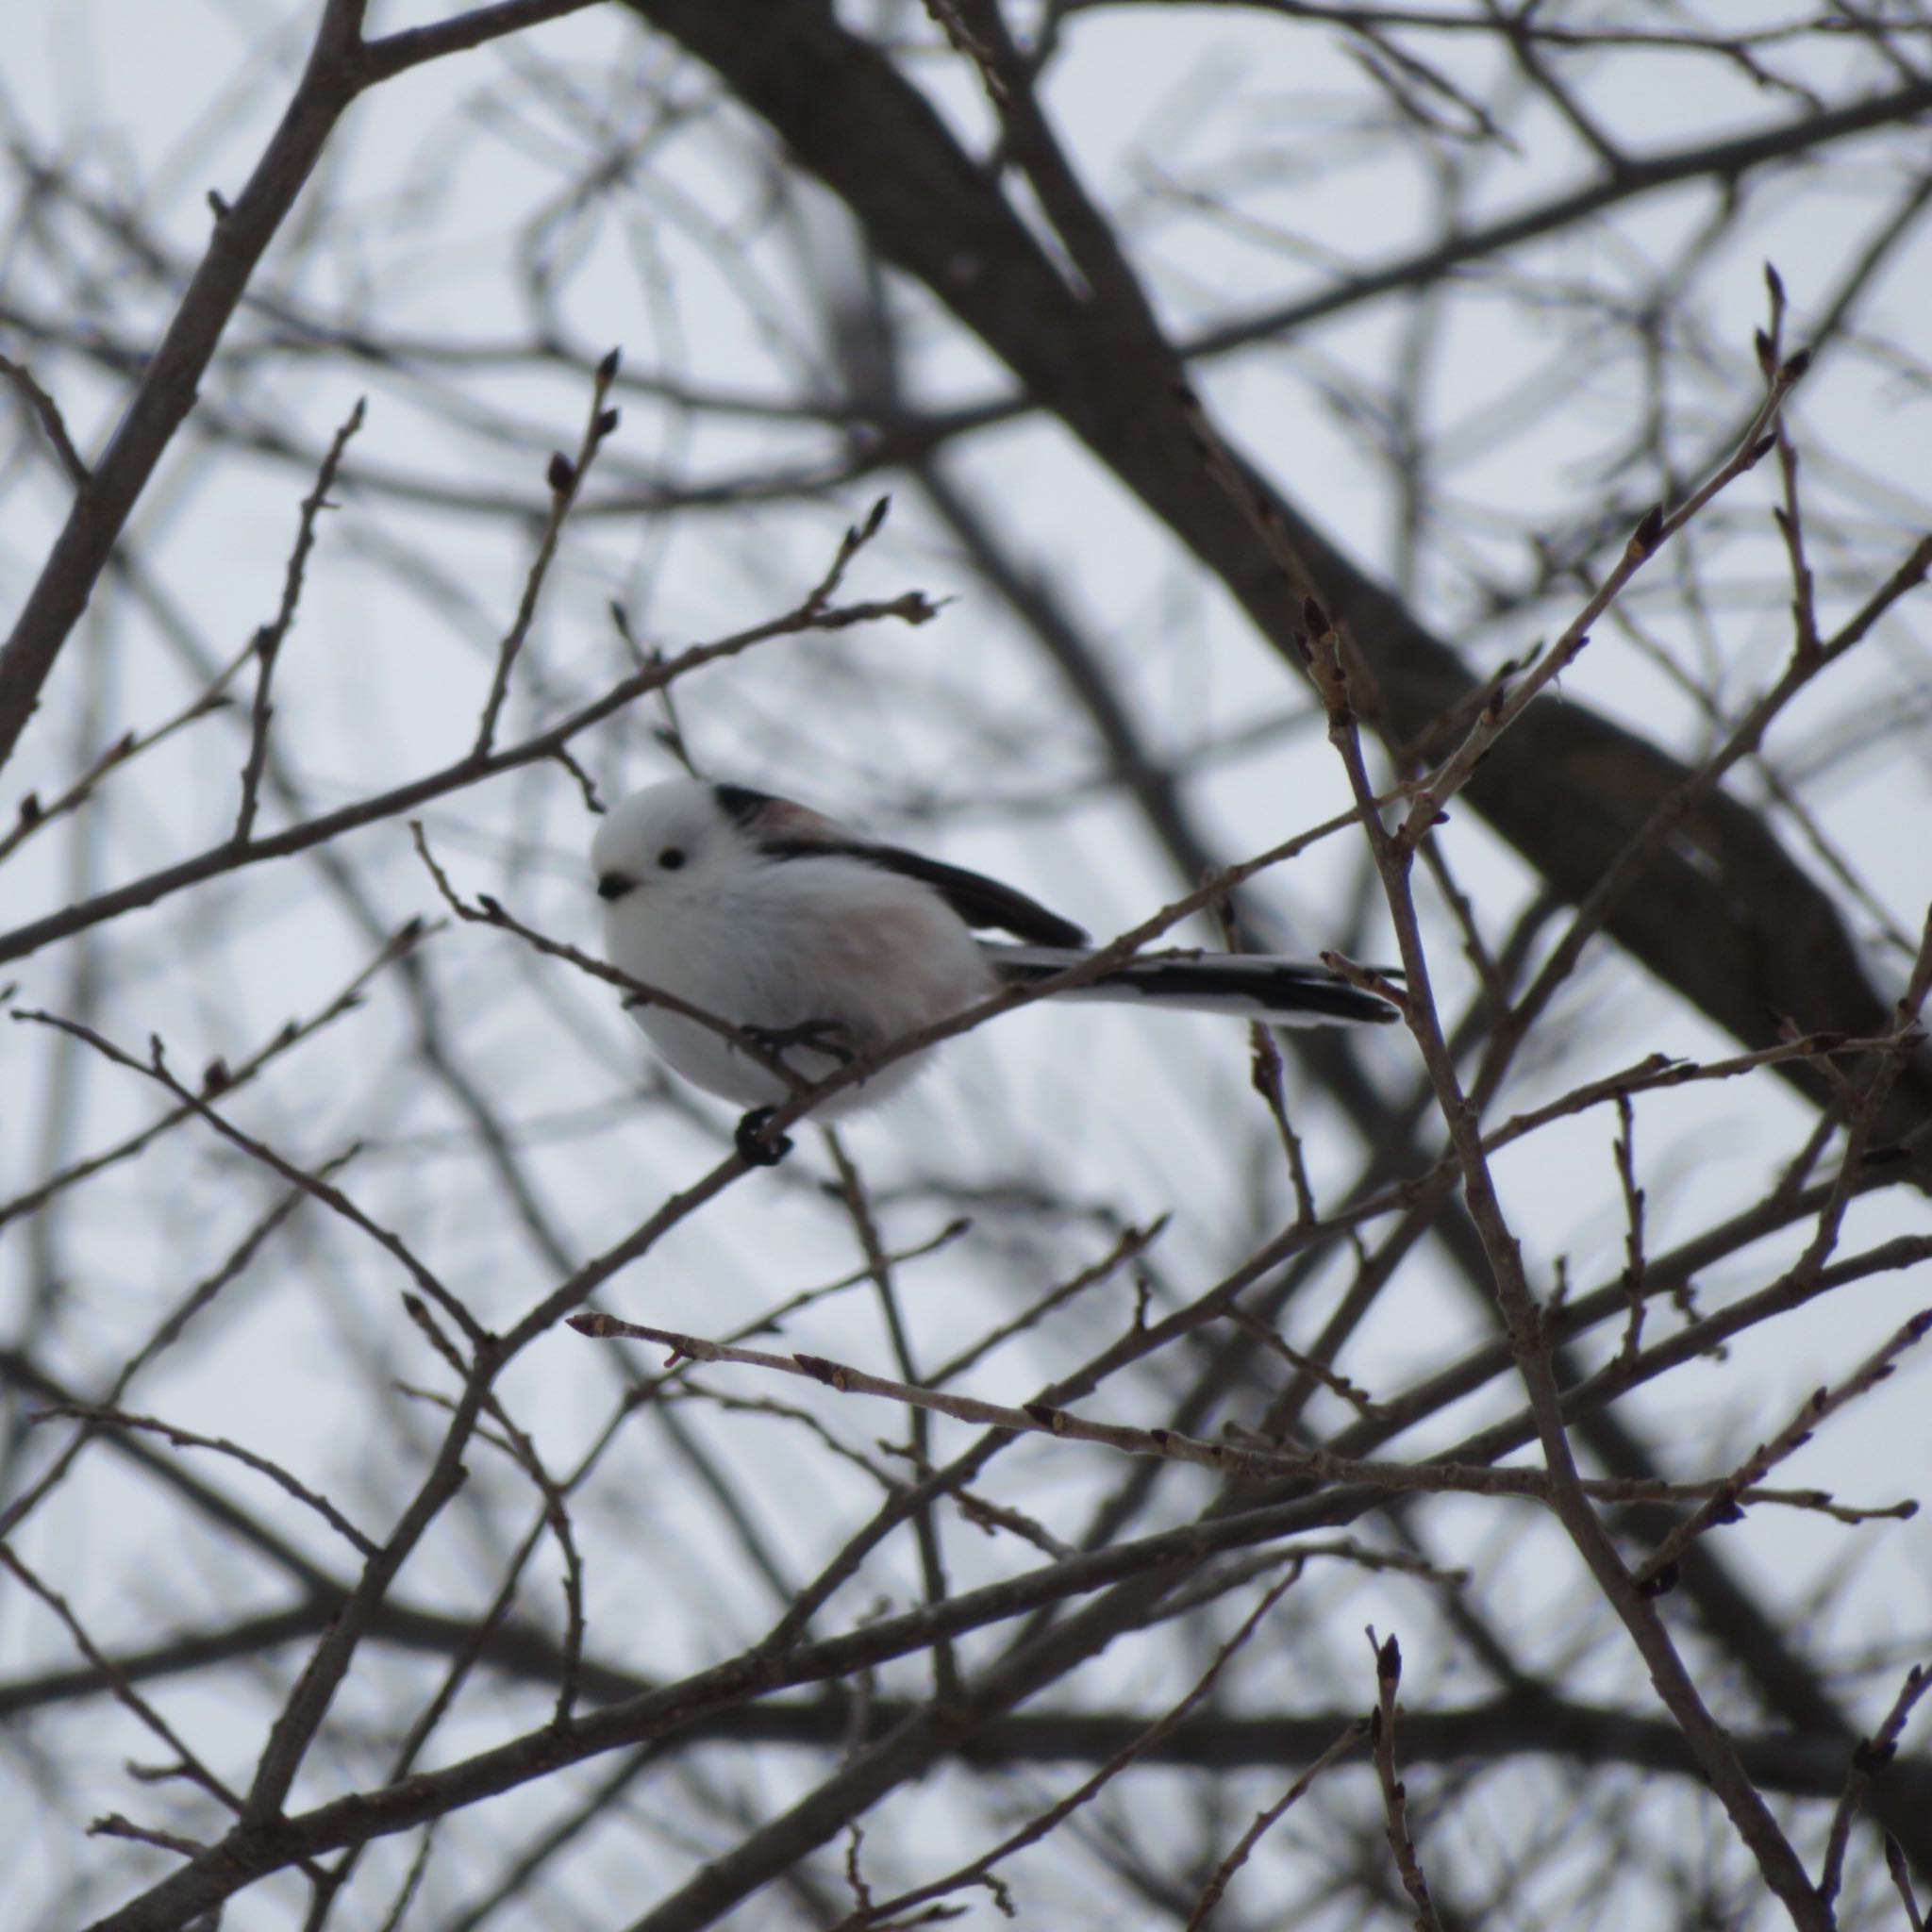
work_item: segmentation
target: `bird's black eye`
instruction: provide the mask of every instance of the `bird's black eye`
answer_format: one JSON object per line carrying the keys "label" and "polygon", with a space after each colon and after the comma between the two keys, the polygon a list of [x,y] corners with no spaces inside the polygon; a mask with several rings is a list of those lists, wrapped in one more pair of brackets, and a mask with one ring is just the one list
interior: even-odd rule
{"label": "bird's black eye", "polygon": [[658,861],[660,868],[667,871],[675,871],[682,868],[686,862],[686,854],[681,848],[670,847],[659,853]]}

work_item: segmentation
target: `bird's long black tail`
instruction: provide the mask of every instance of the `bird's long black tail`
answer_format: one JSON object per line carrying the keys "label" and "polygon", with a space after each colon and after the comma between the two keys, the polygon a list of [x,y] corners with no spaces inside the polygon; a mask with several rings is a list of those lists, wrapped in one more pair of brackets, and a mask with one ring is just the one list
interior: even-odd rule
{"label": "bird's long black tail", "polygon": [[[1142,955],[1089,984],[1067,991],[1064,998],[1158,1005],[1177,1009],[1223,1014],[1286,1026],[1391,1023],[1400,1016],[1395,1006],[1353,985],[1322,964],[1259,955],[1220,955],[1187,951]],[[982,942],[982,950],[1004,982],[1035,983],[1068,970],[1092,955],[1083,949],[1035,945],[1018,946]]]}

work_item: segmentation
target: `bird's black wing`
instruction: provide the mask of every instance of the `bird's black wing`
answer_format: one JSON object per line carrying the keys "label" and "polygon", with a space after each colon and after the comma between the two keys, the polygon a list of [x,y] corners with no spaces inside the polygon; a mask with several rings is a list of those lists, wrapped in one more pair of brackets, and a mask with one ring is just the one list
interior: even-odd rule
{"label": "bird's black wing", "polygon": [[971,928],[997,928],[1036,943],[1077,947],[1087,943],[1086,932],[1014,888],[972,872],[898,848],[865,844],[849,847],[849,855],[932,887]]}
{"label": "bird's black wing", "polygon": [[919,881],[934,889],[968,926],[975,929],[999,928],[1036,944],[1078,948],[1089,942],[1085,931],[1015,889],[966,870],[942,863],[907,850],[855,841],[764,838],[758,847],[765,857],[781,859],[846,857]]}
{"label": "bird's black wing", "polygon": [[1087,944],[1088,935],[1079,927],[1013,888],[977,874],[897,848],[866,845],[851,847],[851,855],[934,888],[971,928],[998,928],[1038,944],[1078,947]]}
{"label": "bird's black wing", "polygon": [[976,930],[996,928],[1036,944],[1080,948],[1090,943],[1086,931],[1019,891],[980,874],[902,849],[857,842],[765,839],[758,848],[768,858],[851,858],[932,887],[967,925]]}
{"label": "bird's black wing", "polygon": [[1087,933],[1014,888],[960,868],[947,865],[905,849],[874,844],[853,837],[834,822],[797,805],[748,788],[719,784],[713,788],[722,809],[755,839],[764,857],[779,859],[840,857],[855,858],[934,888],[970,928],[998,928],[1035,944],[1076,947],[1087,944]]}

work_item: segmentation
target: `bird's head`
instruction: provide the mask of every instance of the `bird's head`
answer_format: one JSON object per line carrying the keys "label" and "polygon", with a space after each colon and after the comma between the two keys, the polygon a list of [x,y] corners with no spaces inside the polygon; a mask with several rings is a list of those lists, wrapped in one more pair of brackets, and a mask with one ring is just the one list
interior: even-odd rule
{"label": "bird's head", "polygon": [[667,780],[625,799],[609,812],[591,841],[591,868],[598,895],[612,905],[638,891],[674,881],[683,888],[712,883],[766,859],[796,855],[801,847],[831,846],[840,838],[838,827],[808,809],[759,791],[691,778]]}
{"label": "bird's head", "polygon": [[727,866],[743,849],[746,836],[719,802],[716,787],[697,779],[676,779],[658,784],[624,800],[609,812],[593,839],[591,857],[596,891],[608,903],[615,903],[656,885],[675,880],[688,885]]}

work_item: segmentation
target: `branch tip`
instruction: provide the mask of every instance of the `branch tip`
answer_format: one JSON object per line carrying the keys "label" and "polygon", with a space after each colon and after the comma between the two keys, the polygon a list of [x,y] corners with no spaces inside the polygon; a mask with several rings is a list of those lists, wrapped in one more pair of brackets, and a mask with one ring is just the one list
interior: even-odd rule
{"label": "branch tip", "polygon": [[1402,1670],[1402,1657],[1397,1637],[1392,1632],[1389,1639],[1377,1647],[1375,1655],[1378,1685],[1385,1687],[1391,1694],[1399,1686]]}

